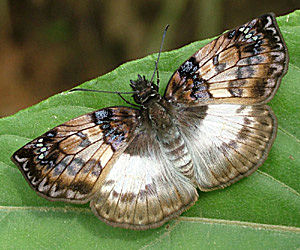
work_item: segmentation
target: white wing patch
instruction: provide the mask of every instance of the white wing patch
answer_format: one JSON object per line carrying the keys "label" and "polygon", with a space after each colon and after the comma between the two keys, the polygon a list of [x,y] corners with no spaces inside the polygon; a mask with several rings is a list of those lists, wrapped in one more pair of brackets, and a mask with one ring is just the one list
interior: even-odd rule
{"label": "white wing patch", "polygon": [[[141,230],[158,227],[170,219],[179,215],[196,201],[198,196],[195,188],[189,180],[174,169],[167,159],[164,159],[160,152],[158,144],[153,146],[151,142],[138,148],[134,148],[137,142],[132,142],[133,147],[126,150],[119,158],[111,169],[97,194],[95,199],[91,201],[91,206],[93,211],[100,219],[113,226]],[[154,147],[147,151],[150,146]],[[147,149],[143,154],[143,149]]]}
{"label": "white wing patch", "polygon": [[188,127],[182,121],[182,128],[181,130],[193,160],[196,183],[201,190],[206,191],[225,187],[250,174],[258,168],[262,164],[266,157],[274,140],[277,128],[276,119],[271,109],[267,106],[246,106],[238,105],[225,104],[221,105],[209,105],[206,111],[199,108],[199,116],[205,117],[201,120],[199,119],[191,120]]}

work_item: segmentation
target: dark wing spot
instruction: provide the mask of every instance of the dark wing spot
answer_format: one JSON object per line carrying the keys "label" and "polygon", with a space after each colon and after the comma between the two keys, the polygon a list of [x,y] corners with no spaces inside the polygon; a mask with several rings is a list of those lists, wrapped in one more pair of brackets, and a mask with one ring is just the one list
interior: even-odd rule
{"label": "dark wing spot", "polygon": [[46,133],[46,137],[50,137],[51,138],[56,136],[57,135],[57,131],[53,129],[51,130]]}
{"label": "dark wing spot", "polygon": [[77,191],[82,194],[86,194],[90,193],[93,187],[93,186],[86,182],[81,181],[77,181],[77,182],[72,183],[68,188],[74,191]]}
{"label": "dark wing spot", "polygon": [[87,137],[86,139],[82,141],[79,145],[79,146],[84,148],[90,145],[91,143]]}
{"label": "dark wing spot", "polygon": [[260,97],[264,96],[265,92],[265,85],[266,83],[262,80],[263,81],[258,81],[254,87],[253,85],[252,91],[253,95],[259,97]]}
{"label": "dark wing spot", "polygon": [[102,172],[102,168],[100,162],[98,161],[93,162],[95,163],[90,163],[94,165],[94,167],[91,173],[91,175],[96,176],[96,177],[100,176],[101,172]]}
{"label": "dark wing spot", "polygon": [[103,130],[107,130],[110,129],[110,124],[108,123],[104,123],[106,124],[101,125],[101,129]]}
{"label": "dark wing spot", "polygon": [[230,88],[229,91],[232,96],[237,97],[241,97],[242,96],[243,90],[239,88]]}
{"label": "dark wing spot", "polygon": [[250,125],[251,124],[251,120],[250,122],[249,118],[245,117],[244,119],[244,123],[247,125]]}
{"label": "dark wing spot", "polygon": [[229,146],[235,149],[237,149],[237,142],[233,140],[231,140],[228,144]]}
{"label": "dark wing spot", "polygon": [[72,156],[68,156],[66,157],[55,166],[53,170],[53,176],[57,176],[61,174],[66,168],[71,161],[72,160]]}
{"label": "dark wing spot", "polygon": [[183,77],[192,78],[195,73],[199,68],[199,64],[196,61],[195,57],[192,57],[188,60],[183,64],[182,64],[178,70],[180,77]]}
{"label": "dark wing spot", "polygon": [[61,162],[57,165],[55,167],[53,170],[53,174],[52,174],[54,177],[58,176],[64,171],[65,167],[65,165],[63,161]]}
{"label": "dark wing spot", "polygon": [[237,111],[238,115],[240,113],[244,110],[245,110],[246,106],[240,106],[239,110],[238,108]]}
{"label": "dark wing spot", "polygon": [[257,42],[252,44],[250,44],[244,47],[243,51],[248,53],[252,53],[254,55],[259,54],[262,50],[262,48],[260,47],[262,43],[262,40],[257,40]]}
{"label": "dark wing spot", "polygon": [[136,196],[135,194],[131,193],[125,193],[121,195],[121,199],[119,199],[123,202],[129,202],[129,203],[133,201],[133,200]]}
{"label": "dark wing spot", "polygon": [[193,92],[190,94],[191,98],[198,100],[196,99],[207,99],[211,98],[211,97],[210,93],[206,92]]}
{"label": "dark wing spot", "polygon": [[219,55],[217,55],[213,57],[213,65],[215,65],[215,66],[219,64],[219,60],[218,59]]}
{"label": "dark wing spot", "polygon": [[236,30],[233,30],[229,32],[227,37],[230,39],[232,39],[236,34]]}
{"label": "dark wing spot", "polygon": [[223,63],[216,65],[215,69],[217,73],[224,71],[224,70],[226,67],[226,63]]}
{"label": "dark wing spot", "polygon": [[104,109],[97,111],[93,113],[93,120],[95,124],[101,124],[106,121],[110,121],[110,119],[113,115],[113,112],[109,109]]}
{"label": "dark wing spot", "polygon": [[81,147],[86,147],[90,145],[91,143],[88,138],[88,136],[81,132],[78,132],[76,135],[80,137],[82,139],[83,139],[79,145]]}
{"label": "dark wing spot", "polygon": [[113,189],[112,196],[115,198],[119,197],[119,193],[118,193],[114,190]]}
{"label": "dark wing spot", "polygon": [[238,134],[238,139],[242,139],[243,140],[247,139],[247,137],[250,132],[250,130],[246,127],[244,126]]}

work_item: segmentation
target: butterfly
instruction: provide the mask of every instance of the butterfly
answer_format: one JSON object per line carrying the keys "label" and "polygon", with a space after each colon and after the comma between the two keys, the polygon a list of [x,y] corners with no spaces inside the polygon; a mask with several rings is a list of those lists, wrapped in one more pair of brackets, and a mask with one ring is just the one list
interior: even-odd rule
{"label": "butterfly", "polygon": [[132,107],[124,106],[108,107],[80,116],[54,128],[28,143],[13,154],[12,159],[33,189],[41,196],[52,201],[64,201],[74,203],[90,203],[91,209],[99,219],[112,226],[140,230],[159,227],[169,220],[178,216],[194,204],[198,198],[197,187],[202,191],[209,191],[226,187],[251,174],[264,162],[276,137],[277,123],[274,113],[266,103],[273,98],[288,67],[288,54],[287,49],[273,14],[266,14],[225,33],[199,50],[180,66],[171,77],[162,97],[159,93],[158,84],[139,75],[137,80],[130,80],[135,103]]}

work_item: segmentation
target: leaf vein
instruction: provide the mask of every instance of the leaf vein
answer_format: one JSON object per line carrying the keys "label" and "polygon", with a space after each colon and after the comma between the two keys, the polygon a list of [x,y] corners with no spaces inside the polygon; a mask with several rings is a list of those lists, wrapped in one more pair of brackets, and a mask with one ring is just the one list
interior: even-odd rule
{"label": "leaf vein", "polygon": [[189,217],[182,216],[176,219],[179,221],[190,222],[209,223],[207,224],[233,225],[258,229],[272,230],[281,231],[291,232],[300,233],[300,228],[296,227],[292,227],[280,225],[276,225],[264,224],[249,222],[238,221],[234,221],[218,219],[205,218]]}
{"label": "leaf vein", "polygon": [[262,170],[257,170],[256,172],[269,178],[276,182],[282,186],[286,188],[290,191],[296,195],[300,197],[300,194],[294,189],[282,182],[270,175],[266,173],[261,171]]}

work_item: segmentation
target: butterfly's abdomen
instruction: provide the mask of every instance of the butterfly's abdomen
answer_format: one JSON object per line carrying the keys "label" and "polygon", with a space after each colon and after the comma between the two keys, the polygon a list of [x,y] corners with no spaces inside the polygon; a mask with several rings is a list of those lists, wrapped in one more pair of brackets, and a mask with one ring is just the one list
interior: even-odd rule
{"label": "butterfly's abdomen", "polygon": [[192,159],[184,140],[181,135],[177,127],[173,122],[171,117],[168,112],[168,108],[162,105],[162,101],[160,102],[154,102],[148,106],[148,114],[152,127],[156,130],[157,138],[160,142],[161,148],[166,158],[172,163],[173,167],[177,168],[183,175],[191,179],[194,175]]}
{"label": "butterfly's abdomen", "polygon": [[163,150],[170,162],[171,161],[172,162],[174,167],[178,168],[179,171],[184,175],[190,179],[192,179],[194,175],[192,160],[185,143],[182,137],[176,127],[174,127],[174,136],[170,138],[161,138],[162,143],[163,147]]}

